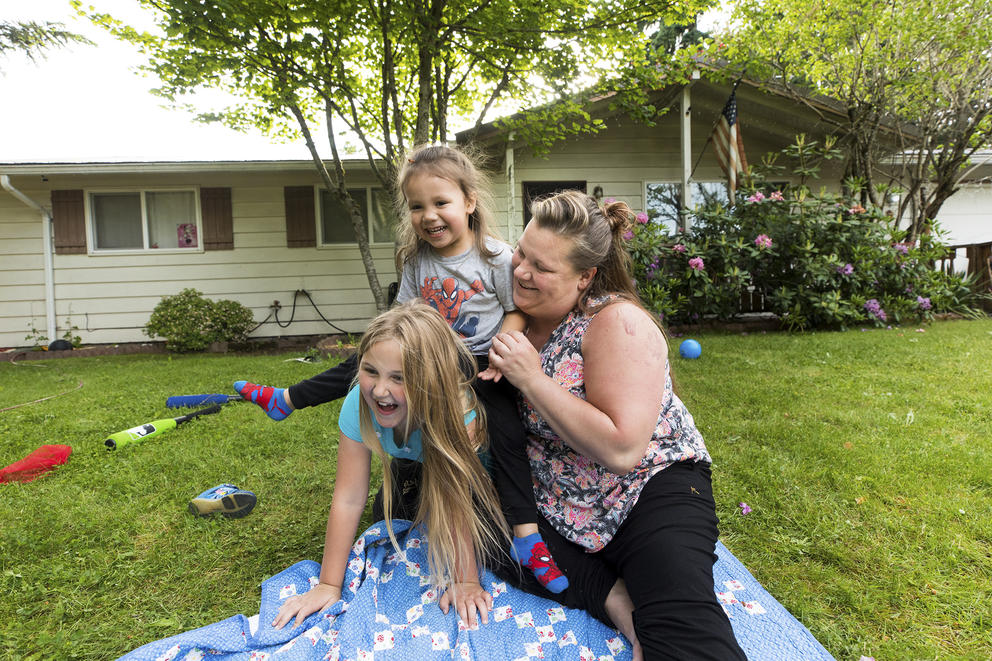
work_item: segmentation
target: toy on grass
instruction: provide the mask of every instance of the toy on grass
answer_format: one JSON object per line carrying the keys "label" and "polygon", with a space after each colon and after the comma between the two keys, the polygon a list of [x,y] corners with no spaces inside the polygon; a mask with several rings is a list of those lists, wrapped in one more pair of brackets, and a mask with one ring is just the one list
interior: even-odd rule
{"label": "toy on grass", "polygon": [[71,446],[65,445],[42,445],[26,457],[0,469],[0,483],[7,482],[29,482],[43,475],[54,468],[67,462],[72,450]]}
{"label": "toy on grass", "polygon": [[257,497],[253,492],[242,489],[232,484],[222,484],[205,491],[189,502],[188,509],[194,515],[203,517],[218,513],[228,518],[241,518],[250,513],[257,501]]}
{"label": "toy on grass", "polygon": [[114,450],[129,444],[140,442],[148,438],[159,435],[199,416],[217,413],[222,409],[220,404],[179,417],[157,420],[112,434],[104,441],[107,449]]}
{"label": "toy on grass", "polygon": [[695,359],[700,357],[701,353],[701,347],[698,341],[691,339],[687,339],[682,341],[679,347],[680,357],[688,359]]}
{"label": "toy on grass", "polygon": [[224,404],[237,401],[244,401],[240,395],[231,395],[215,393],[215,394],[179,395],[168,397],[166,403],[167,408],[176,408],[187,407],[192,408],[209,404]]}

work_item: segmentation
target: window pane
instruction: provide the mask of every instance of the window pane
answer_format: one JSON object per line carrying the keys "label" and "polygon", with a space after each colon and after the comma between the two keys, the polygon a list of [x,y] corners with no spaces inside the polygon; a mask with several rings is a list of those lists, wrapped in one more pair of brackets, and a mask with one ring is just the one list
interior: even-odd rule
{"label": "window pane", "polygon": [[[322,244],[346,243],[356,243],[354,232],[349,214],[345,210],[344,206],[335,199],[330,191],[321,190],[321,238]],[[363,219],[368,219],[368,205],[366,195],[366,189],[348,189],[348,193],[357,204]]]}
{"label": "window pane", "polygon": [[192,191],[179,191],[175,192],[146,192],[147,213],[149,228],[149,247],[154,248],[196,248],[198,244],[194,195]]}
{"label": "window pane", "polygon": [[719,204],[726,208],[729,206],[729,197],[727,187],[725,183],[721,181],[712,182],[692,182],[692,204],[693,208],[702,207],[713,207]]}
{"label": "window pane", "polygon": [[679,184],[673,183],[647,183],[646,188],[646,211],[650,222],[663,225],[669,234],[674,233],[678,226],[681,193]]}
{"label": "window pane", "polygon": [[92,195],[92,206],[94,241],[96,249],[143,249],[141,206],[140,193],[101,193]]}
{"label": "window pane", "polygon": [[377,243],[393,243],[395,238],[397,218],[393,204],[389,194],[384,189],[376,188],[372,192],[373,211],[372,216],[372,242]]}

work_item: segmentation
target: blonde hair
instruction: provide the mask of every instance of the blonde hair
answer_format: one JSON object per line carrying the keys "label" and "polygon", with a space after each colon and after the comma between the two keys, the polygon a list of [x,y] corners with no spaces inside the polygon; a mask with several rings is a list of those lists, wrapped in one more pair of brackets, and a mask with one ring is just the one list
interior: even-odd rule
{"label": "blonde hair", "polygon": [[625,202],[611,201],[600,207],[594,198],[577,191],[566,191],[539,199],[532,203],[532,221],[539,227],[550,231],[571,241],[572,248],[567,258],[576,272],[596,268],[596,273],[578,304],[581,311],[588,312],[588,300],[613,294],[643,307],[633,279],[632,261],[622,235],[632,229],[632,212]]}
{"label": "blonde hair", "polygon": [[[473,542],[477,568],[485,565],[484,558],[500,551],[509,539],[507,526],[491,479],[476,453],[487,446],[485,414],[470,385],[468,374],[475,374],[475,358],[437,312],[422,301],[415,300],[397,306],[375,318],[370,324],[358,347],[359,362],[372,346],[385,341],[398,342],[401,351],[402,373],[408,411],[404,439],[417,429],[421,431],[422,445],[423,478],[415,524],[425,524],[429,535],[428,556],[431,582],[442,589],[455,581],[460,539]],[[359,409],[362,440],[383,462],[383,504],[388,533],[395,547],[400,550],[391,525],[393,487],[389,465],[390,459],[380,444],[372,423],[373,414],[362,396]],[[476,432],[471,437],[464,421],[466,413],[474,409],[476,413]]]}
{"label": "blonde hair", "polygon": [[475,210],[469,215],[468,226],[474,236],[474,244],[477,252],[488,259],[498,254],[487,248],[486,237],[501,238],[492,228],[494,223],[493,205],[489,179],[478,164],[482,156],[472,155],[461,149],[442,145],[422,145],[415,148],[404,156],[398,168],[395,205],[399,216],[407,221],[399,224],[397,239],[396,269],[401,272],[405,264],[415,258],[420,247],[429,245],[417,235],[410,221],[405,189],[408,181],[415,174],[426,173],[449,181],[457,185],[466,199],[475,196]]}

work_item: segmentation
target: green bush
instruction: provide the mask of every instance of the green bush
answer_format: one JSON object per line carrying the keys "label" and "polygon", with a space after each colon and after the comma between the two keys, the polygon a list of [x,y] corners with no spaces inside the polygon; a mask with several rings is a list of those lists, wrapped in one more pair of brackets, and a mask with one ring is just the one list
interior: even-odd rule
{"label": "green bush", "polygon": [[[729,208],[718,205],[695,209],[691,232],[668,235],[664,227],[641,214],[629,239],[638,289],[646,304],[670,323],[691,323],[706,317],[729,321],[739,314],[742,292],[750,290],[765,298],[765,309],[775,314],[786,327],[797,330],[815,327],[842,328],[857,324],[884,326],[894,323],[929,320],[938,311],[967,312],[976,299],[961,276],[939,273],[932,265],[945,252],[939,227],[910,244],[880,208],[864,208],[853,198],[858,186],[849,181],[850,195],[815,193],[803,183],[784,191],[770,189],[759,179],[738,191],[738,203]],[[809,165],[815,156],[828,159],[833,153],[801,139],[786,152],[799,159],[803,178],[816,175],[816,168]]]}
{"label": "green bush", "polygon": [[254,324],[252,312],[239,302],[228,300],[212,301],[206,298],[196,289],[188,288],[173,296],[165,296],[155,308],[143,332],[150,337],[164,337],[168,350],[180,352],[202,351],[213,342],[230,341],[244,341]]}

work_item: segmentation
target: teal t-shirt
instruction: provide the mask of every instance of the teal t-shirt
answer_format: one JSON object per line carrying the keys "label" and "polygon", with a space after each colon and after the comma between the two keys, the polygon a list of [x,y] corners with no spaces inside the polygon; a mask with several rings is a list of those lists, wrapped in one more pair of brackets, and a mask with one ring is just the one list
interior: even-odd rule
{"label": "teal t-shirt", "polygon": [[[393,429],[381,427],[373,415],[372,423],[383,450],[392,457],[422,462],[422,444],[421,433],[419,429],[411,432],[406,444],[402,447],[397,446],[393,436]],[[343,403],[339,417],[339,428],[344,435],[360,443],[361,437],[359,406],[361,394],[357,386],[350,390]],[[477,416],[474,409],[465,414],[464,422],[467,426]]]}

